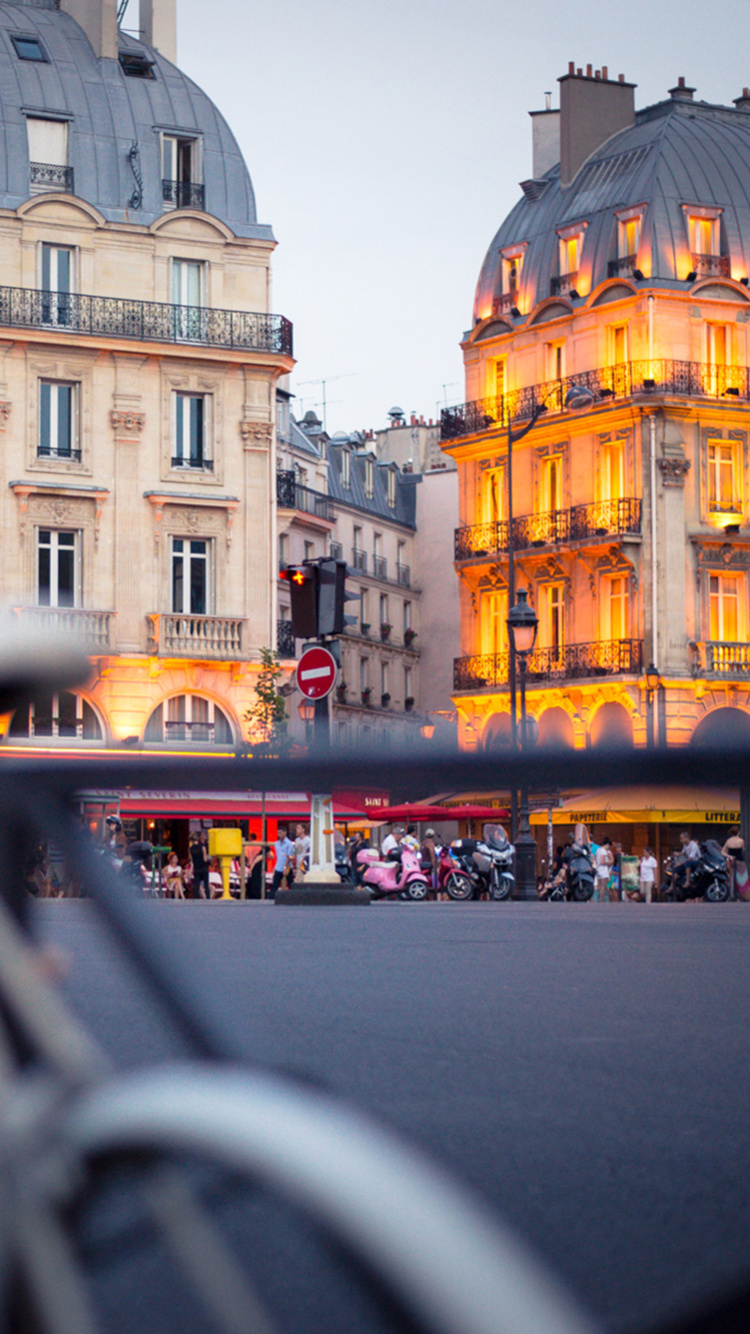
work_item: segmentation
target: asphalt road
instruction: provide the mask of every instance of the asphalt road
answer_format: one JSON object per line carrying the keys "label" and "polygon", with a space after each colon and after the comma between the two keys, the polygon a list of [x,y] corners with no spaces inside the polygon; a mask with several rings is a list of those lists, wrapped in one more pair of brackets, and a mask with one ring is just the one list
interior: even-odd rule
{"label": "asphalt road", "polygon": [[[219,1000],[237,1047],[246,1057],[319,1078],[410,1136],[455,1169],[508,1218],[610,1331],[639,1330],[750,1274],[750,1117],[747,1094],[750,1047],[750,912],[745,905],[612,905],[376,904],[364,909],[156,903],[142,906],[148,931],[165,928],[183,952],[198,995]],[[86,902],[50,902],[36,908],[41,931],[71,957],[66,990],[118,1064],[128,1066],[159,1060],[179,1050],[166,1022],[118,962]]]}

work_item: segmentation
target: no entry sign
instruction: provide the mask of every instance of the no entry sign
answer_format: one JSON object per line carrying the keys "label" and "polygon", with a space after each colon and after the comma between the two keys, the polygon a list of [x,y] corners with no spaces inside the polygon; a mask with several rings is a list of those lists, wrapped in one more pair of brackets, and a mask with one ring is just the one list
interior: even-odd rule
{"label": "no entry sign", "polygon": [[329,650],[321,646],[308,649],[299,661],[296,672],[298,688],[304,696],[313,700],[320,699],[329,694],[333,687],[337,671],[337,664]]}

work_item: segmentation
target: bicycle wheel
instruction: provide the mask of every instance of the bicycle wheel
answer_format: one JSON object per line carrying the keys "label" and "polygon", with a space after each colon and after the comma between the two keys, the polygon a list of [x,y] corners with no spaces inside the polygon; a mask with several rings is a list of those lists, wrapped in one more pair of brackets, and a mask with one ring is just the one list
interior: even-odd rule
{"label": "bicycle wheel", "polygon": [[[86,1164],[95,1180],[96,1165],[108,1162],[125,1175],[146,1165],[145,1196],[155,1184],[161,1226],[183,1230],[191,1212],[185,1203],[203,1171],[223,1171],[244,1182],[245,1200],[253,1208],[264,1191],[279,1196],[325,1235],[382,1302],[383,1330],[419,1330],[440,1334],[591,1334],[591,1326],[513,1236],[437,1169],[374,1124],[317,1091],[298,1088],[268,1077],[182,1064],[162,1073],[124,1077],[85,1094],[60,1127],[63,1149]],[[211,1262],[226,1276],[219,1285],[224,1321],[215,1328],[239,1334],[331,1329],[330,1311],[282,1317],[280,1325],[270,1313],[267,1295],[245,1288],[237,1277],[235,1257],[223,1269],[211,1242]],[[183,1236],[171,1249],[182,1257],[189,1282],[196,1283],[190,1268],[191,1241]],[[158,1203],[163,1183],[174,1198],[169,1208]],[[297,1256],[294,1265],[304,1273],[304,1261]]]}

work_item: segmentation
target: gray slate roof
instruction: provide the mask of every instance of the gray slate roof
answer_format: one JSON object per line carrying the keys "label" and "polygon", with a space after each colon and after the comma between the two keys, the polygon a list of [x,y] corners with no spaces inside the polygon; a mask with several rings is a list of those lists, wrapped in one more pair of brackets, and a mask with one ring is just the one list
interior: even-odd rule
{"label": "gray slate roof", "polygon": [[[159,131],[176,131],[202,137],[206,212],[224,221],[237,236],[273,239],[271,228],[257,223],[254,194],[248,171],[234,136],[216,107],[193,81],[153,49],[121,32],[119,49],[141,53],[154,64],[154,80],[126,76],[117,60],[96,58],[86,36],[70,16],[55,9],[0,0],[0,207],[14,209],[29,197],[28,146],[24,112],[69,118],[69,165],[74,168],[75,194],[97,207],[108,220],[149,224],[163,215]],[[49,64],[19,60],[9,35],[38,36],[49,57]],[[136,183],[127,155],[134,141],[138,144],[143,185],[143,206],[126,213]]]}
{"label": "gray slate roof", "polygon": [[726,252],[737,277],[750,273],[750,111],[685,100],[669,100],[637,112],[635,125],[613,136],[586,160],[569,188],[561,189],[559,166],[552,168],[544,179],[548,182],[537,202],[522,198],[499,229],[485,258],[476,291],[473,322],[501,290],[500,250],[517,242],[528,241],[521,278],[521,294],[528,310],[550,295],[550,280],[557,272],[557,228],[580,221],[586,223],[580,269],[593,288],[608,277],[608,262],[617,256],[615,210],[646,204],[641,242],[653,253],[653,279],[684,285],[688,247],[683,204],[721,207]]}
{"label": "gray slate roof", "polygon": [[341,462],[343,447],[329,444],[328,494],[333,500],[371,516],[412,529],[416,529],[416,485],[422,480],[418,474],[396,473],[396,502],[394,508],[388,504],[387,489],[387,467],[375,461],[374,474],[374,493],[371,499],[366,495],[365,488],[366,461],[364,453],[350,452],[350,487],[344,488],[341,478]]}

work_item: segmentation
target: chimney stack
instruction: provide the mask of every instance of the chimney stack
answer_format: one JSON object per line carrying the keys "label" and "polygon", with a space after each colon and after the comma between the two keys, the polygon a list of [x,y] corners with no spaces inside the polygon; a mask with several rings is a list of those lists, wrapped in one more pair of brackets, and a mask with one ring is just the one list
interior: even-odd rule
{"label": "chimney stack", "polygon": [[590,64],[585,75],[570,62],[568,74],[559,78],[561,102],[559,127],[560,137],[561,186],[565,187],[571,184],[585,160],[602,144],[614,134],[635,123],[634,90],[636,85],[625,82],[623,74],[616,81],[608,79],[606,66],[594,76]]}
{"label": "chimney stack", "polygon": [[118,49],[117,0],[59,0],[60,9],[70,15],[84,32],[98,58],[118,59]]}
{"label": "chimney stack", "polygon": [[669,90],[670,97],[674,100],[692,101],[695,88],[686,87],[684,76],[679,76],[677,85]]}
{"label": "chimney stack", "polygon": [[176,0],[140,0],[140,25],[144,42],[153,47],[163,56],[172,63],[176,63],[177,58],[176,37]]}
{"label": "chimney stack", "polygon": [[750,90],[746,86],[742,91],[742,96],[733,100],[736,109],[745,111],[750,110]]}

